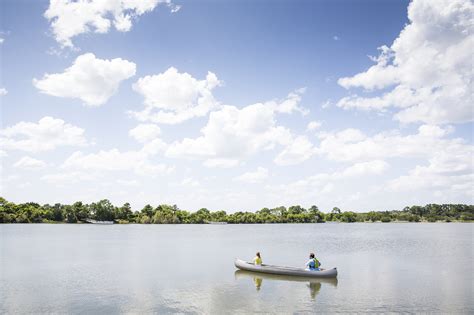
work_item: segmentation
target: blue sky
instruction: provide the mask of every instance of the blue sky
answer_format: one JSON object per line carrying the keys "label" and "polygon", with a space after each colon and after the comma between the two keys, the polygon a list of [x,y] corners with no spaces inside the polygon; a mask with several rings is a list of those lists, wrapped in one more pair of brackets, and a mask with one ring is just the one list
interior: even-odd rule
{"label": "blue sky", "polygon": [[[107,198],[118,204],[129,201],[137,208],[145,204],[171,203],[190,210],[200,209],[255,210],[267,206],[316,204],[326,212],[335,206],[354,211],[401,208],[407,205],[437,202],[472,203],[473,170],[472,121],[472,27],[469,22],[474,6],[462,1],[321,1],[146,1],[142,2],[110,1],[108,7],[96,1],[84,1],[80,6],[68,1],[8,1],[2,1],[1,58],[1,195],[13,201],[66,202]],[[130,15],[129,24],[118,24],[119,17]]]}

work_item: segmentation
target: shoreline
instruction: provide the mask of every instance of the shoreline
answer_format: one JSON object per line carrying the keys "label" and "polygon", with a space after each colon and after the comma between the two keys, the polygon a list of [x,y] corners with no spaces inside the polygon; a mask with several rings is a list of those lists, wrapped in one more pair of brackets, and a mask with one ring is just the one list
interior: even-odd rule
{"label": "shoreline", "polygon": [[341,223],[395,223],[474,222],[474,205],[460,204],[428,204],[424,206],[413,205],[405,207],[401,210],[392,210],[361,212],[343,211],[337,207],[322,212],[316,205],[305,208],[299,205],[268,208],[248,212],[240,211],[229,213],[223,210],[211,211],[206,208],[202,208],[194,212],[181,209],[176,205],[161,204],[155,207],[148,204],[141,209],[133,209],[128,202],[118,207],[106,199],[88,204],[78,201],[72,204],[40,204],[31,202],[16,204],[0,197],[0,224],[33,223],[39,223],[98,224],[102,225],[117,224],[203,224],[217,225],[238,224],[274,224]]}
{"label": "shoreline", "polygon": [[474,223],[474,220],[467,221],[459,220],[455,220],[448,222],[440,220],[440,221],[431,222],[429,221],[412,222],[406,221],[397,221],[383,222],[379,221],[373,222],[369,221],[363,222],[336,222],[332,221],[328,222],[302,222],[304,223],[296,222],[291,222],[279,223],[275,222],[261,223],[233,223],[219,224],[197,223],[136,223],[138,222],[120,223],[116,222],[109,224],[97,224],[85,222],[76,222],[72,223],[64,222],[58,222],[54,221],[50,222],[26,222],[18,223],[14,222],[6,223],[0,223],[0,225],[98,225],[102,226],[113,225],[142,225],[146,226],[159,225],[171,225],[175,226],[184,225],[182,226],[191,225],[200,225],[207,226],[211,225],[215,226],[236,225],[308,225],[312,224],[316,225],[335,224],[400,224],[431,224],[436,223],[451,224],[449,223],[458,224],[465,224]]}

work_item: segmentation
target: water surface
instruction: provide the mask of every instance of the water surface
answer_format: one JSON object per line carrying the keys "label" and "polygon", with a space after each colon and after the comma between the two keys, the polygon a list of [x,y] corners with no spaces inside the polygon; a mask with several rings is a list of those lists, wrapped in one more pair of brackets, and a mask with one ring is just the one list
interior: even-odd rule
{"label": "water surface", "polygon": [[[426,224],[393,224],[184,225],[72,225],[60,224],[0,225],[0,313],[109,313],[114,312],[149,313],[303,313],[326,312],[415,312],[474,313],[473,290],[473,224],[438,223]],[[236,271],[233,262],[234,258],[252,259],[257,250],[261,251],[264,263],[294,266],[303,266],[310,251],[315,251],[324,268],[337,267],[339,272],[337,280],[305,281],[299,279],[268,276]]]}

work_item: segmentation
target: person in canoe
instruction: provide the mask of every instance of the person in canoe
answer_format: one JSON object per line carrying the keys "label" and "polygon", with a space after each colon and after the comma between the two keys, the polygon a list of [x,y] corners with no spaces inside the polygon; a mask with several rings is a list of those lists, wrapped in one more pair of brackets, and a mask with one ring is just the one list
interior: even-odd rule
{"label": "person in canoe", "polygon": [[255,258],[253,260],[254,264],[257,265],[262,265],[262,261],[261,257],[260,252],[257,252]]}
{"label": "person in canoe", "polygon": [[321,264],[317,258],[316,258],[314,253],[310,253],[309,259],[307,263],[306,264],[307,270],[318,271],[323,270],[320,266]]}

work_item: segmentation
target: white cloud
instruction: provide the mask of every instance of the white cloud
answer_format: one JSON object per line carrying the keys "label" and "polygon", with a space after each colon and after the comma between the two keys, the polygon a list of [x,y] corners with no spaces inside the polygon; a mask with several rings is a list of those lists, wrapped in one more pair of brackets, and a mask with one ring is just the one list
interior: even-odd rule
{"label": "white cloud", "polygon": [[373,161],[362,162],[356,163],[349,167],[345,169],[340,173],[335,173],[330,176],[338,178],[344,178],[356,176],[366,175],[370,174],[371,175],[377,175],[381,174],[387,170],[389,166],[385,161],[381,160],[371,160]]}
{"label": "white cloud", "polygon": [[34,79],[32,84],[43,93],[53,96],[71,98],[79,98],[88,106],[99,106],[107,102],[112,95],[116,93],[121,82],[135,75],[136,69],[136,65],[132,62],[118,58],[107,60],[96,58],[94,54],[90,53],[86,53],[77,57],[72,66],[66,69],[63,73],[51,74],[45,74],[42,79]]}
{"label": "white cloud", "polygon": [[328,99],[329,100],[327,100],[323,103],[321,104],[321,108],[324,109],[326,109],[332,106],[332,101]]}
{"label": "white cloud", "polygon": [[389,62],[394,56],[392,50],[386,46],[382,46],[377,49],[382,53],[377,57],[370,57],[376,64],[367,70],[366,72],[360,73],[352,77],[346,77],[338,79],[338,83],[346,89],[360,86],[370,90],[383,88],[399,82],[397,80],[398,70],[394,65],[389,64]]}
{"label": "white cloud", "polygon": [[146,143],[151,141],[157,138],[161,133],[161,129],[157,125],[153,124],[139,124],[138,126],[133,129],[129,130],[129,135],[139,142],[142,143]]}
{"label": "white cloud", "polygon": [[403,123],[422,122],[433,124],[471,122],[474,117],[472,107],[472,52],[474,48],[474,28],[472,22],[474,11],[474,4],[470,1],[456,0],[450,1],[418,0],[410,3],[408,10],[408,17],[410,21],[390,47],[382,46],[380,55],[372,59],[377,63],[366,71],[353,76],[339,79],[338,83],[345,88],[362,87],[369,90],[378,89],[389,89],[382,96],[368,97],[355,95],[341,99],[336,105],[347,109],[352,108],[368,110],[382,110],[393,107],[399,110],[393,117]]}
{"label": "white cloud", "polygon": [[266,105],[274,108],[276,112],[290,114],[294,111],[298,111],[303,115],[307,115],[309,112],[309,110],[303,107],[299,106],[302,99],[302,94],[306,92],[306,88],[300,88],[288,94],[285,100],[266,102]]}
{"label": "white cloud", "polygon": [[356,178],[361,176],[374,175],[380,175],[384,173],[389,167],[388,163],[382,160],[370,160],[370,161],[354,163],[354,164],[343,169],[330,173],[321,173],[311,176],[303,181],[310,181],[319,185],[327,183],[346,179],[351,178]]}
{"label": "white cloud", "polygon": [[156,123],[173,124],[177,124],[192,118],[205,116],[209,111],[219,106],[211,91],[222,83],[213,72],[209,72],[204,80],[198,80],[187,73],[179,73],[176,68],[171,67],[163,73],[156,75],[142,77],[133,85],[133,89],[144,97],[145,109],[139,112],[130,112],[131,115],[141,121],[151,121]]}
{"label": "white cloud", "polygon": [[274,160],[275,163],[279,165],[291,165],[298,164],[310,158],[314,154],[315,150],[313,145],[306,136],[297,136],[278,154]]}
{"label": "white cloud", "polygon": [[120,179],[116,181],[117,184],[125,186],[130,186],[130,187],[134,186],[138,186],[139,184],[140,183],[136,180],[124,180]]}
{"label": "white cloud", "polygon": [[256,171],[251,172],[247,172],[241,175],[234,178],[234,180],[243,182],[248,183],[260,183],[264,181],[264,180],[268,178],[268,173],[269,173],[267,169],[262,167],[258,167]]}
{"label": "white cloud", "polygon": [[63,47],[73,47],[72,38],[78,35],[91,32],[100,33],[107,33],[112,25],[119,31],[126,32],[131,29],[133,20],[142,15],[153,10],[160,3],[166,4],[171,10],[171,12],[177,12],[181,7],[174,4],[169,0],[144,0],[140,1],[130,0],[114,0],[108,1],[98,0],[82,1],[60,0],[51,0],[48,8],[44,15],[51,23],[52,32],[57,42]]}
{"label": "white cloud", "polygon": [[52,174],[46,174],[39,179],[48,183],[61,185],[62,184],[67,184],[79,182],[84,181],[93,181],[97,179],[97,174],[95,174],[88,172],[71,171],[63,172]]}
{"label": "white cloud", "polygon": [[440,191],[448,197],[462,195],[471,199],[474,194],[474,164],[472,158],[474,155],[474,149],[471,147],[461,151],[440,151],[430,158],[427,165],[420,165],[409,171],[408,175],[403,175],[388,182],[388,191],[403,192],[417,191],[420,192],[426,190],[433,192]]}
{"label": "white cloud", "polygon": [[97,153],[85,154],[79,151],[75,152],[65,161],[61,167],[64,169],[72,170],[93,171],[99,172],[106,171],[132,171],[139,175],[148,176],[152,176],[169,173],[173,170],[173,168],[161,163],[159,164],[155,164],[151,162],[148,155],[140,151],[131,151],[121,152],[115,148],[107,151],[102,150]]}
{"label": "white cloud", "polygon": [[186,186],[196,187],[200,185],[198,180],[195,179],[190,177],[182,180],[181,185]]}
{"label": "white cloud", "polygon": [[[185,138],[170,144],[166,151],[166,157],[183,157],[206,158],[205,165],[209,167],[231,167],[236,165],[244,159],[259,152],[273,150],[277,145],[288,146],[295,137],[286,127],[276,125],[275,115],[279,113],[290,113],[294,111],[305,112],[306,110],[298,105],[301,99],[300,94],[304,92],[304,88],[289,94],[285,99],[278,101],[272,101],[250,105],[240,109],[234,106],[222,106],[219,110],[211,112],[206,126],[201,129],[202,136],[195,138]],[[296,154],[296,148],[287,147],[288,154]],[[306,145],[302,138],[298,138],[297,143]],[[299,157],[302,161],[305,157]]]}
{"label": "white cloud", "polygon": [[164,152],[167,148],[168,144],[163,141],[162,139],[158,138],[155,139],[145,143],[140,151],[142,154],[149,155],[149,156]]}
{"label": "white cloud", "polygon": [[358,188],[361,182],[367,183],[368,178],[378,180],[378,178],[384,174],[389,167],[388,163],[382,160],[372,160],[364,162],[359,162],[347,167],[328,173],[320,173],[287,183],[278,185],[266,185],[265,190],[271,194],[267,197],[274,202],[279,203],[283,202],[293,204],[297,201],[302,202],[303,200],[309,204],[314,203],[318,199],[326,204],[328,199],[332,199],[330,204],[337,204],[336,197],[345,196],[341,199],[347,199],[347,194],[355,188]]}
{"label": "white cloud", "polygon": [[0,38],[0,44],[3,44],[5,40],[4,38]]}
{"label": "white cloud", "polygon": [[16,168],[27,170],[35,170],[45,168],[47,164],[43,161],[29,157],[30,156],[24,156],[13,165]]}
{"label": "white cloud", "polygon": [[341,39],[336,35],[334,35],[333,38],[334,41],[338,41]]}
{"label": "white cloud", "polygon": [[255,104],[239,109],[233,106],[224,106],[219,111],[215,111],[210,114],[207,125],[201,129],[202,136],[194,139],[186,138],[179,142],[172,143],[166,152],[167,156],[178,157],[203,157],[216,160],[239,160],[263,150],[270,150],[277,144],[286,144],[290,142],[291,134],[289,130],[281,126],[276,125],[274,117],[274,109],[263,104]]}
{"label": "white cloud", "polygon": [[322,122],[318,121],[312,121],[308,123],[306,130],[309,131],[313,131],[320,128],[322,126]]}
{"label": "white cloud", "polygon": [[331,133],[319,133],[320,142],[319,146],[316,150],[317,153],[326,156],[329,160],[342,161],[366,160],[375,159],[382,159],[398,157],[405,158],[426,158],[431,156],[437,152],[445,150],[455,152],[469,147],[464,140],[459,138],[453,139],[449,139],[445,137],[451,132],[453,128],[449,126],[442,128],[438,126],[427,125],[423,125],[418,128],[418,133],[405,136],[401,135],[399,131],[393,131],[383,132],[370,136],[365,135],[361,130],[349,128],[339,132]]}
{"label": "white cloud", "polygon": [[216,158],[218,159],[208,159],[202,164],[205,166],[211,168],[231,168],[236,166],[240,164],[239,160],[233,159],[222,159]]}
{"label": "white cloud", "polygon": [[6,88],[0,88],[0,96],[4,96],[8,94],[8,92]]}
{"label": "white cloud", "polygon": [[0,130],[0,145],[5,150],[19,150],[33,152],[45,151],[52,150],[60,146],[83,146],[89,144],[84,137],[84,130],[80,128],[67,123],[61,119],[56,119],[48,116],[40,119],[38,123],[26,122],[20,122],[10,127]]}

